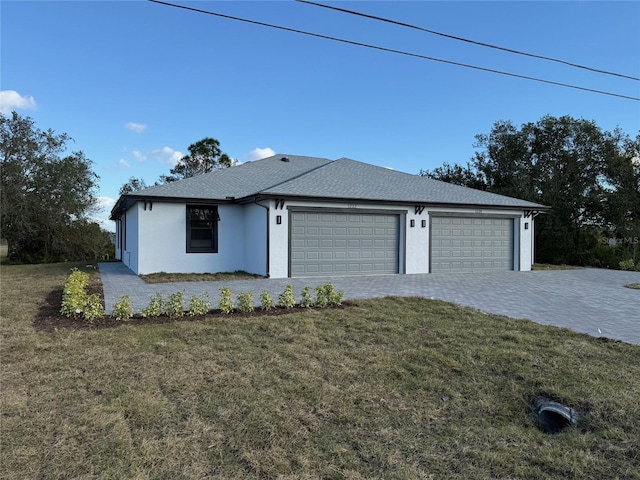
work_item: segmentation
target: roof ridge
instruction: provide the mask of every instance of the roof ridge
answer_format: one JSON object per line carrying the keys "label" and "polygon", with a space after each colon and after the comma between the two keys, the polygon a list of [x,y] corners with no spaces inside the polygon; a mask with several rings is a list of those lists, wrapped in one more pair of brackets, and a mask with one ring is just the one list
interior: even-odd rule
{"label": "roof ridge", "polygon": [[[328,162],[319,166],[293,177],[287,179],[262,189],[262,191],[271,189],[284,184],[291,181],[296,180],[315,171],[316,171],[333,163],[335,161],[321,157],[307,157],[310,158],[315,158],[325,160]],[[261,191],[247,196],[250,197],[261,193]],[[274,156],[279,156],[279,154]]]}

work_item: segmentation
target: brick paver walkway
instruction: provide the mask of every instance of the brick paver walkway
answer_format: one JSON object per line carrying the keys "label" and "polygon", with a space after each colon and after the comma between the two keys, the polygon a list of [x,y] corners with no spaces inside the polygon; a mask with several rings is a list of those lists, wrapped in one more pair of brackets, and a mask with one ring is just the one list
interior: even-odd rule
{"label": "brick paver walkway", "polygon": [[473,307],[485,312],[500,314],[515,318],[527,318],[538,323],[570,328],[574,331],[640,344],[640,291],[624,288],[625,284],[640,283],[640,273],[597,269],[459,274],[428,274],[244,280],[216,282],[186,282],[159,284],[147,284],[121,263],[100,263],[99,267],[104,287],[106,310],[110,312],[115,302],[125,294],[131,295],[134,310],[138,311],[148,305],[150,297],[157,292],[164,296],[183,290],[188,301],[189,296],[209,292],[213,306],[217,305],[220,286],[229,287],[234,295],[251,290],[258,305],[260,291],[268,290],[275,301],[287,284],[291,284],[298,299],[303,286],[313,287],[331,281],[337,290],[345,290],[345,299],[358,299],[391,296],[418,296],[443,300]]}

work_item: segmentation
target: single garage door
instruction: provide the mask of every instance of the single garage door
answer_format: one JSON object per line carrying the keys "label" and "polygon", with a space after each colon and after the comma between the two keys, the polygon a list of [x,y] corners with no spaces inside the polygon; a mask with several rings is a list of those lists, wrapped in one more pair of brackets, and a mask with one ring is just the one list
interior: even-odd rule
{"label": "single garage door", "polygon": [[432,216],[431,221],[431,272],[506,270],[513,270],[513,230],[514,220],[509,218],[451,217]]}
{"label": "single garage door", "polygon": [[356,275],[398,273],[399,257],[399,214],[294,211],[291,214],[290,264],[292,277],[322,275]]}

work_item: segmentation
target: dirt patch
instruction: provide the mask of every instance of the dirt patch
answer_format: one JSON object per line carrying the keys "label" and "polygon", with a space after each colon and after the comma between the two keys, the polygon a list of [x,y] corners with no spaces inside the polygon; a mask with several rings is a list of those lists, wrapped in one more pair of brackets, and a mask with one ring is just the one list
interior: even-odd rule
{"label": "dirt patch", "polygon": [[[230,314],[224,314],[217,310],[213,310],[207,314],[194,316],[170,317],[165,315],[157,317],[149,317],[145,318],[138,316],[133,317],[130,321],[124,322],[108,316],[97,319],[90,323],[80,316],[66,317],[60,313],[63,291],[62,289],[55,289],[48,294],[44,302],[40,307],[37,315],[33,323],[34,328],[39,331],[51,332],[61,329],[74,329],[81,330],[115,328],[128,324],[141,325],[150,325],[183,322],[192,322],[204,319],[219,318],[229,319],[234,318],[247,318],[263,316],[278,316],[287,315],[309,309],[298,306],[291,308],[276,307],[266,311],[258,308],[253,312],[244,313],[235,311]],[[88,285],[87,290],[89,294],[98,293],[102,299],[103,306],[104,304],[102,286],[98,283]],[[342,309],[357,306],[357,302],[347,301],[340,306],[331,308]]]}

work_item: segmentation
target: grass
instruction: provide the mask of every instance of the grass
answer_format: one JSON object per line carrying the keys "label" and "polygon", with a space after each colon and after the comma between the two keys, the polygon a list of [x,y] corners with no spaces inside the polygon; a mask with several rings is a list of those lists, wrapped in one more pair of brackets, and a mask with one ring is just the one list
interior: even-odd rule
{"label": "grass", "polygon": [[263,278],[262,276],[248,273],[243,271],[237,271],[233,272],[205,273],[199,274],[169,273],[163,272],[145,275],[139,275],[145,282],[150,284],[161,283],[182,282],[205,281],[245,280],[250,279]]}
{"label": "grass", "polygon": [[[154,325],[128,324],[112,329],[35,331],[32,323],[51,290],[62,286],[71,265],[2,266],[1,301],[2,417],[0,467],[5,479],[56,478],[106,478],[165,479],[190,478],[467,479],[471,478],[640,479],[640,347],[576,334],[570,331],[492,315],[438,301],[413,298],[388,298],[361,302],[345,309],[309,310],[282,316],[228,317]],[[529,403],[540,392],[578,409],[584,415],[581,424],[556,435],[542,434],[527,416]]]}
{"label": "grass", "polygon": [[559,265],[549,264],[544,264],[536,263],[532,265],[532,270],[566,270],[581,269],[585,267],[567,265],[563,264]]}

